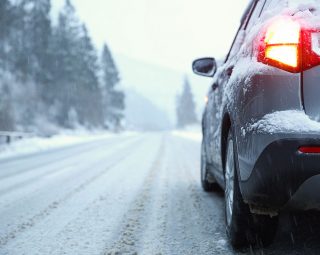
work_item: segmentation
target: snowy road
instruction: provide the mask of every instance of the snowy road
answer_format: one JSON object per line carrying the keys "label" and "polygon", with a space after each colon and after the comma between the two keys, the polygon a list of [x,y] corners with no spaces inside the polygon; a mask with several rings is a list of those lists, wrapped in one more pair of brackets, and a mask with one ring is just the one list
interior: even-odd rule
{"label": "snowy road", "polygon": [[[201,189],[199,182],[199,142],[168,133],[151,133],[124,137],[115,137],[15,158],[0,161],[0,254],[28,254],[32,255],[43,254],[164,254],[235,254],[226,241],[223,210],[224,199],[221,193],[206,194]],[[246,251],[241,254],[306,254],[319,254],[319,237],[314,240],[313,236],[319,236],[316,228],[312,230],[313,235],[305,234],[295,237],[289,223],[284,220],[285,231],[280,230],[275,244],[266,250]],[[309,253],[300,253],[308,249]]]}

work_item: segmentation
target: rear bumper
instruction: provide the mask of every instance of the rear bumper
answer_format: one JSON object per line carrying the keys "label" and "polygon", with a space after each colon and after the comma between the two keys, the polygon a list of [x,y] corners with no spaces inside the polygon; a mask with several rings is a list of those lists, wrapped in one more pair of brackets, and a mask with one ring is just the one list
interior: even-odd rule
{"label": "rear bumper", "polygon": [[308,210],[315,209],[319,210],[320,208],[320,175],[316,175],[306,180],[299,188],[296,192],[290,199],[283,209],[292,211],[293,210]]}
{"label": "rear bumper", "polygon": [[320,154],[303,154],[298,151],[299,147],[311,145],[320,146],[320,139],[297,138],[299,139],[283,139],[273,142],[265,148],[256,162],[249,178],[244,181],[240,181],[240,186],[244,200],[249,204],[271,209],[277,211],[284,209],[295,210],[320,209]]}

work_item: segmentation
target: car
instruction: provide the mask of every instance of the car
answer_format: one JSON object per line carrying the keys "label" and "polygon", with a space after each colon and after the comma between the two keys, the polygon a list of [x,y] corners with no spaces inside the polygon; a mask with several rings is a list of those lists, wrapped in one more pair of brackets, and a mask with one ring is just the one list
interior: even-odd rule
{"label": "car", "polygon": [[225,194],[226,231],[232,245],[237,248],[255,244],[267,245],[271,243],[276,233],[278,224],[278,215],[283,212],[294,212],[320,209],[320,21],[320,1],[278,0],[255,0],[250,2],[244,13],[230,50],[224,62],[219,67],[213,57],[195,59],[192,65],[194,73],[211,78],[211,86],[208,93],[208,100],[203,114],[202,123],[203,139],[201,149],[201,183],[204,190],[209,191],[222,188]]}

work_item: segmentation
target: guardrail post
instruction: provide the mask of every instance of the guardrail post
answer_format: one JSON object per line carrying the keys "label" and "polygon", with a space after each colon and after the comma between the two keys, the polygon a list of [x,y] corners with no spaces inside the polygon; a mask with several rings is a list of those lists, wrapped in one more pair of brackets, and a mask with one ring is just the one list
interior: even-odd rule
{"label": "guardrail post", "polygon": [[5,138],[5,142],[8,144],[9,144],[13,141],[22,139],[26,137],[30,137],[34,134],[32,133],[17,132],[9,131],[0,131],[0,137],[1,137]]}

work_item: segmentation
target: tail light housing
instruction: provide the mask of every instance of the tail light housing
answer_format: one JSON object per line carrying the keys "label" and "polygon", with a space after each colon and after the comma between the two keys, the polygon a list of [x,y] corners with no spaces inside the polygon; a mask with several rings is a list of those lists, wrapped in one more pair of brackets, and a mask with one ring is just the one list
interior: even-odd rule
{"label": "tail light housing", "polygon": [[320,146],[303,146],[299,148],[299,152],[301,153],[308,154],[320,154]]}
{"label": "tail light housing", "polygon": [[306,70],[320,64],[320,31],[307,28],[307,26],[301,22],[293,20],[291,17],[282,17],[269,24],[265,31],[262,39],[259,44],[258,61],[268,65],[276,67],[289,72],[296,73]]}

